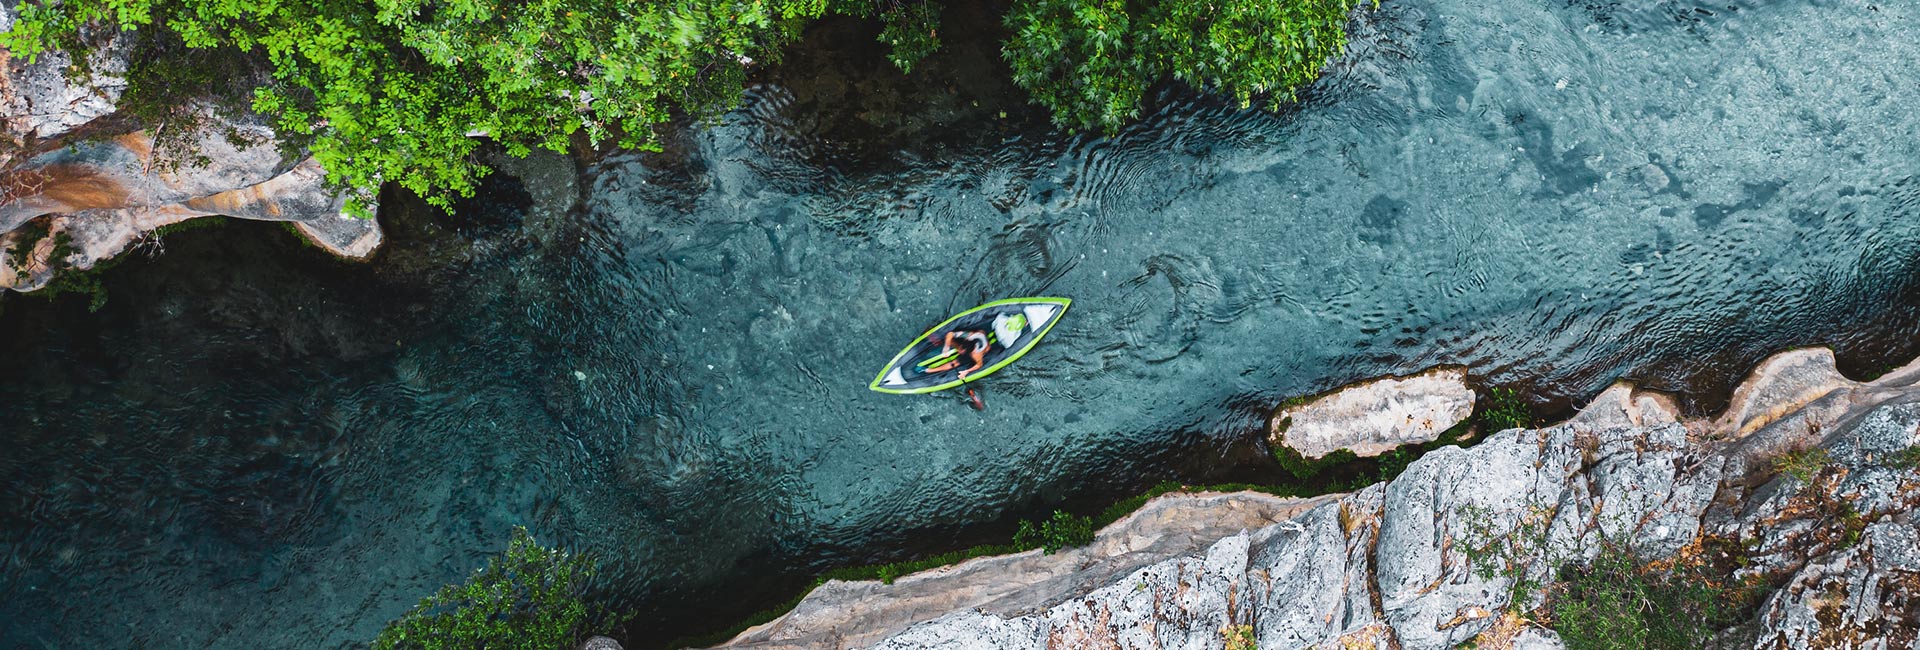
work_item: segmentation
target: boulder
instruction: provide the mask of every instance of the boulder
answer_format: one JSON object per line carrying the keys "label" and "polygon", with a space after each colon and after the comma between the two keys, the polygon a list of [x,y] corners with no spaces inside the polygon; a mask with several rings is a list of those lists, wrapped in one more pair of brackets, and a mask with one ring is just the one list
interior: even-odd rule
{"label": "boulder", "polygon": [[1306,458],[1318,458],[1343,448],[1363,457],[1377,456],[1403,445],[1429,442],[1471,415],[1476,396],[1466,384],[1466,371],[1461,368],[1434,368],[1411,376],[1384,378],[1350,385],[1301,404],[1281,407],[1273,414],[1270,437],[1271,443],[1288,446]]}

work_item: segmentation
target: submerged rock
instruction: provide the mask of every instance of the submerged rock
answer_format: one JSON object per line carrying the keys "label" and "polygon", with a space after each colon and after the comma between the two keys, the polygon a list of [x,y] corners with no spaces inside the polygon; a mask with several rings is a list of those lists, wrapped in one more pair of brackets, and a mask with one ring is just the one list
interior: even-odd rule
{"label": "submerged rock", "polygon": [[1301,405],[1284,406],[1273,413],[1270,442],[1292,448],[1306,458],[1318,458],[1343,448],[1363,457],[1377,456],[1404,445],[1430,442],[1471,415],[1476,396],[1466,384],[1466,373],[1464,368],[1436,368],[1415,375],[1362,382],[1338,390]]}
{"label": "submerged rock", "polygon": [[[1764,362],[1722,419],[1682,422],[1664,397],[1617,384],[1577,417],[1555,427],[1501,431],[1472,448],[1443,447],[1415,461],[1399,478],[1348,494],[1287,503],[1273,523],[1207,505],[1268,496],[1168,495],[1149,503],[1143,514],[1104,530],[1093,548],[1066,552],[1044,569],[1037,553],[982,559],[901,579],[894,585],[831,582],[809,595],[792,614],[741,635],[724,647],[947,648],[1224,648],[1230,630],[1250,629],[1260,648],[1339,648],[1566,647],[1549,628],[1560,569],[1587,564],[1603,553],[1625,553],[1642,563],[1694,565],[1726,560],[1724,548],[1743,549],[1729,582],[1777,587],[1744,622],[1718,633],[1715,646],[1733,648],[1914,647],[1920,623],[1920,534],[1912,515],[1920,487],[1920,371],[1911,367],[1871,383],[1834,381],[1830,352],[1788,352]],[[1821,462],[1798,477],[1773,461],[1782,445]],[[1182,544],[1153,546],[1118,541],[1187,535]],[[1016,591],[1017,600],[980,594]]]}
{"label": "submerged rock", "polygon": [[[47,52],[31,62],[0,54],[0,189],[0,269],[0,286],[26,292],[44,286],[61,270],[83,270],[124,251],[163,226],[201,216],[220,215],[248,219],[290,222],[308,240],[341,257],[365,258],[382,242],[377,222],[343,215],[345,197],[324,185],[325,173],[311,158],[290,157],[276,146],[273,132],[255,116],[237,124],[206,105],[193,107],[201,125],[193,137],[194,160],[178,160],[159,150],[154,133],[135,129],[113,118],[115,105],[125,87],[126,39],[116,31],[101,37],[83,80],[67,77],[73,62],[60,52]],[[12,2],[0,6],[0,25],[12,24]]]}

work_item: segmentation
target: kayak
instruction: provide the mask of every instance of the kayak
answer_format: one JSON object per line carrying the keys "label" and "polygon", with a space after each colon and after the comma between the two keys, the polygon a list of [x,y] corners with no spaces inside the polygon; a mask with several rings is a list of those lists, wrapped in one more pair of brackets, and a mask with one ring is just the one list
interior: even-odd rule
{"label": "kayak", "polygon": [[[1071,303],[1071,299],[1052,297],[1026,297],[994,301],[962,312],[933,327],[909,344],[883,368],[870,385],[871,390],[888,393],[915,394],[943,391],[980,379],[1010,364],[1031,350],[1051,329]],[[956,338],[976,342],[984,340],[988,347],[981,366],[962,380],[958,373],[974,366],[967,342],[956,342],[952,351],[946,351],[947,333],[956,333]]]}

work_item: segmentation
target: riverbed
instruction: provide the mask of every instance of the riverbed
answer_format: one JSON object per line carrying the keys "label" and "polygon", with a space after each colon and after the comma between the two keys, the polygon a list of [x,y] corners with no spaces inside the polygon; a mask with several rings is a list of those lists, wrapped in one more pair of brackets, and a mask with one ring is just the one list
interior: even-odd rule
{"label": "riverbed", "polygon": [[[0,481],[0,646],[352,647],[439,585],[459,579],[504,545],[512,526],[603,559],[603,598],[637,609],[633,646],[712,627],[784,599],[823,568],[946,550],[1004,537],[1018,519],[1113,498],[1166,478],[1197,480],[1262,472],[1252,434],[1278,400],[1367,377],[1463,363],[1482,381],[1525,386],[1545,404],[1575,403],[1620,377],[1679,393],[1689,409],[1716,409],[1726,386],[1766,353],[1799,345],[1832,344],[1856,373],[1920,354],[1920,137],[1920,7],[1845,1],[1562,3],[1389,0],[1358,18],[1352,52],[1286,111],[1245,111],[1171,93],[1153,114],[1110,138],[1025,131],[986,147],[902,156],[879,170],[843,171],[807,153],[829,145],[789,112],[782,88],[762,85],[724,123],[700,129],[671,157],[618,152],[580,171],[558,157],[515,166],[449,219],[394,214],[392,246],[367,265],[332,261],[266,224],[238,224],[173,236],[162,251],[108,271],[106,308],[9,297],[0,313]],[[981,384],[988,407],[978,413],[950,396],[895,397],[865,387],[898,348],[951,313],[992,299],[1027,295],[1071,296],[1075,306],[1036,350]]]}

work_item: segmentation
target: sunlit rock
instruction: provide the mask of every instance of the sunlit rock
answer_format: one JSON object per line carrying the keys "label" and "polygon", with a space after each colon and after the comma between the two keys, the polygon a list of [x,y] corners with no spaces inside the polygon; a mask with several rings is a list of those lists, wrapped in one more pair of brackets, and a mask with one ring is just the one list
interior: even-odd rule
{"label": "sunlit rock", "polygon": [[[1421,457],[1395,479],[1353,493],[1307,501],[1282,501],[1259,495],[1168,495],[1098,535],[1094,545],[1049,557],[1032,553],[982,559],[882,583],[830,583],[809,595],[790,615],[744,633],[724,648],[868,647],[895,650],[976,647],[1222,648],[1226,630],[1247,625],[1262,648],[1565,648],[1561,633],[1536,627],[1564,568],[1588,562],[1604,552],[1627,553],[1647,564],[1726,562],[1729,583],[1781,584],[1745,622],[1709,632],[1733,647],[1909,647],[1920,633],[1920,532],[1911,513],[1920,502],[1920,373],[1896,372],[1869,384],[1840,385],[1821,350],[1778,355],[1757,369],[1722,422],[1768,421],[1743,438],[1700,436],[1700,422],[1682,424],[1665,398],[1616,384],[1574,419],[1553,427],[1502,431],[1469,448],[1445,447]],[[1804,479],[1785,476],[1746,459],[1761,436],[1820,451],[1821,463]],[[1729,548],[1743,554],[1737,563],[1724,559]]]}
{"label": "sunlit rock", "polygon": [[277,148],[272,131],[258,121],[230,122],[208,107],[196,107],[203,123],[187,152],[159,152],[153,133],[127,130],[122,122],[109,118],[125,85],[125,37],[103,38],[89,65],[91,77],[74,81],[65,74],[73,63],[63,54],[48,51],[29,63],[0,50],[0,64],[6,72],[0,80],[0,252],[0,286],[25,291],[45,286],[58,272],[87,269],[138,244],[158,228],[196,217],[214,215],[291,223],[310,241],[336,255],[364,259],[383,241],[377,222],[343,215],[345,197],[324,186],[325,172],[311,159],[290,158]]}
{"label": "sunlit rock", "polygon": [[[1140,583],[1126,578],[1165,558],[1194,556],[1218,540],[1253,530],[1263,530],[1305,511],[1332,505],[1331,499],[1285,499],[1257,493],[1213,494],[1158,498],[1099,532],[1092,545],[1048,555],[1036,550],[1007,556],[981,558],[900,578],[890,585],[874,581],[831,581],[815,589],[795,609],[779,619],[743,632],[725,647],[799,650],[826,647],[860,647],[876,643],[947,611],[960,623],[947,630],[965,636],[942,641],[944,647],[1021,647],[1015,640],[1030,639],[1037,628],[1030,622],[1006,622],[1007,617],[1050,607],[1064,595],[1078,593],[1111,583],[1124,592]],[[1232,554],[1213,553],[1216,566],[1236,566]],[[1189,567],[1162,571],[1206,572],[1206,560]],[[1335,577],[1322,586],[1337,583],[1344,572],[1334,568]]]}
{"label": "sunlit rock", "polygon": [[1597,430],[1616,427],[1647,427],[1680,422],[1681,416],[1678,407],[1669,396],[1651,391],[1637,390],[1630,383],[1616,382],[1591,401],[1566,423],[1579,428]]}
{"label": "sunlit rock", "polygon": [[1361,457],[1376,456],[1403,445],[1429,442],[1471,415],[1476,397],[1466,383],[1466,371],[1461,368],[1437,368],[1406,377],[1380,379],[1351,385],[1301,405],[1278,408],[1272,419],[1271,441],[1291,448],[1308,458],[1318,458],[1344,448]]}
{"label": "sunlit rock", "polygon": [[1807,348],[1775,354],[1762,361],[1733,393],[1729,407],[1713,424],[1714,432],[1722,437],[1738,437],[1748,435],[1789,415],[1798,413],[1817,400],[1841,389],[1849,389],[1859,385],[1838,372],[1832,351],[1824,348]]}

